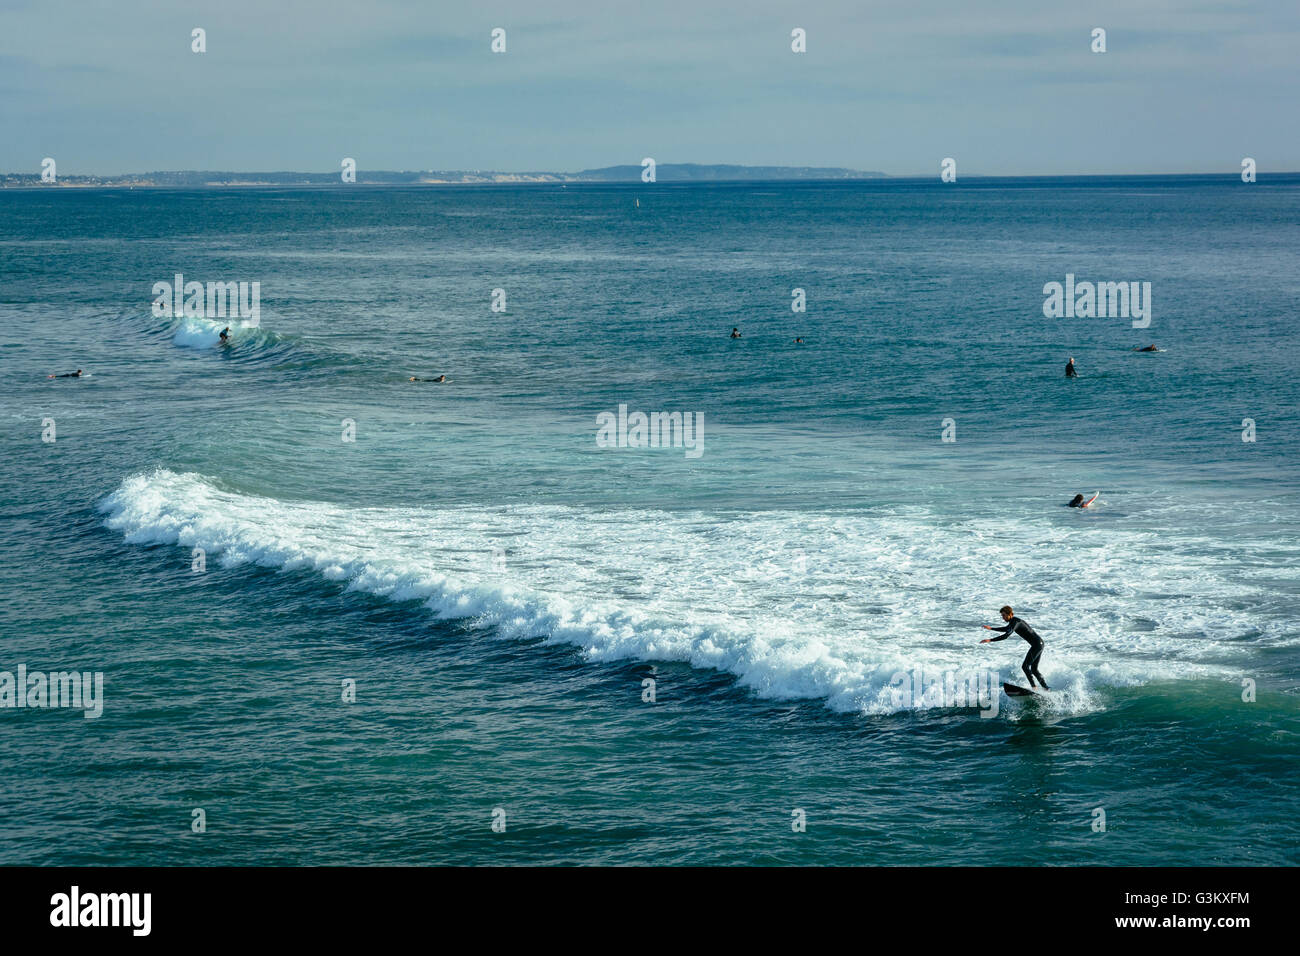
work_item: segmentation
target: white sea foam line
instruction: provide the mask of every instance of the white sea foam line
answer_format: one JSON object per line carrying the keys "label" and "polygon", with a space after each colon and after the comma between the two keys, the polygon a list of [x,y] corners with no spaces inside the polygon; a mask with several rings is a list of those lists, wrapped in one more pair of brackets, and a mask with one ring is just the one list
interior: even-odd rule
{"label": "white sea foam line", "polygon": [[209,319],[205,317],[187,316],[180,319],[176,324],[172,343],[184,347],[206,349],[218,344],[221,330],[230,327],[232,340],[237,341],[243,337],[243,333],[261,327],[251,320],[232,318],[228,319]]}
{"label": "white sea foam line", "polygon": [[[397,600],[419,599],[438,617],[468,619],[514,638],[541,638],[578,645],[592,660],[675,660],[727,672],[763,696],[824,698],[837,711],[895,711],[890,681],[900,671],[971,673],[990,666],[1017,680],[1025,645],[1018,639],[980,647],[979,623],[996,621],[996,607],[1011,602],[1048,640],[1042,668],[1067,711],[1093,708],[1093,688],[1237,673],[1250,651],[1232,640],[1260,626],[1274,642],[1287,637],[1274,626],[1225,605],[1251,606],[1263,592],[1224,574],[1220,558],[1194,556],[1207,542],[1191,535],[1177,561],[1149,555],[1152,544],[1181,550],[1177,536],[1084,528],[1066,535],[1046,520],[975,519],[953,524],[909,510],[906,516],[833,515],[802,512],[761,512],[721,520],[708,515],[641,511],[593,512],[554,506],[471,509],[346,508],[323,503],[286,502],[223,491],[200,476],[162,471],[130,477],[100,505],[107,525],[134,543],[200,547],[227,566],[250,563],[287,570],[309,570],[362,591]],[[493,570],[492,549],[505,548],[505,571]],[[1156,591],[1177,596],[1154,602],[1143,596]],[[1105,565],[1097,565],[1098,541],[1104,541]]]}

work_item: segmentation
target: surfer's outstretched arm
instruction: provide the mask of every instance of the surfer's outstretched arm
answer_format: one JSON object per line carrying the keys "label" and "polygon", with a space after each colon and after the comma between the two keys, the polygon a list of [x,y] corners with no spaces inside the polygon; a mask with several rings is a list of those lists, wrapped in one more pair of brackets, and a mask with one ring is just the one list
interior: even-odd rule
{"label": "surfer's outstretched arm", "polygon": [[1009,623],[1004,627],[1000,628],[983,625],[984,629],[998,632],[999,636],[986,639],[980,643],[995,642],[1005,640],[1015,628],[1015,623]]}

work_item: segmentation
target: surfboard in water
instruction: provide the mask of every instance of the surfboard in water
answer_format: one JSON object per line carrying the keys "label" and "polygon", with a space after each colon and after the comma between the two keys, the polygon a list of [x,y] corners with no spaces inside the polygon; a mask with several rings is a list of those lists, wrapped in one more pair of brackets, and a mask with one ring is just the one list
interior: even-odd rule
{"label": "surfboard in water", "polygon": [[1003,682],[1002,686],[1005,693],[1009,696],[1017,697],[1018,696],[1037,696],[1036,692],[1032,690]]}
{"label": "surfboard in water", "polygon": [[1089,499],[1080,506],[1084,508],[1089,507],[1092,503],[1096,501],[1100,494],[1100,492],[1098,491]]}

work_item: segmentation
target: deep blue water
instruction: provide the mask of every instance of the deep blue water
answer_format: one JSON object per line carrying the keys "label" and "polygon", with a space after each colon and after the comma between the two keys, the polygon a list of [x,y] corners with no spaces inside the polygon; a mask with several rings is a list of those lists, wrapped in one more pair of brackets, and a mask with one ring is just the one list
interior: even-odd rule
{"label": "deep blue water", "polygon": [[[1283,864],[1297,860],[1300,644],[1298,359],[1300,176],[1244,184],[1227,177],[811,184],[0,191],[0,670],[103,672],[103,714],[0,706],[0,863],[268,864],[393,863]],[[998,700],[997,713],[897,698],[898,674],[985,674],[1019,682],[1024,642],[977,644],[1007,603],[1044,635],[1048,699]],[[153,287],[180,272],[189,280],[260,282],[260,323],[153,315]],[[1046,319],[1043,285],[1077,280],[1151,283],[1151,326],[1116,317]],[[598,416],[619,409],[702,415],[702,450],[598,447]],[[1089,511],[1062,507],[1073,494],[1099,492]]]}

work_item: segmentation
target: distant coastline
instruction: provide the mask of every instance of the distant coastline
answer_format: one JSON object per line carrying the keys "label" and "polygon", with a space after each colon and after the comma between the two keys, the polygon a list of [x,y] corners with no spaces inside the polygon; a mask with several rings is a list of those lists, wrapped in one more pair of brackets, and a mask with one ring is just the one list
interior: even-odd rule
{"label": "distant coastline", "polygon": [[[165,171],[111,175],[60,175],[55,183],[43,182],[39,173],[0,173],[0,190],[79,188],[270,188],[368,186],[522,185],[642,185],[640,166],[627,165],[571,172],[427,171],[356,171],[355,183],[343,183],[339,173],[290,172]],[[656,183],[676,184],[886,182],[902,185],[939,182],[938,174],[898,175],[833,167],[788,167],[684,164],[664,164],[657,167]],[[964,174],[962,182],[984,187],[1101,186],[1120,180],[1133,184],[1192,184],[1241,181],[1238,173],[1234,170],[1196,173],[1058,174]],[[1300,171],[1277,171],[1261,177],[1272,185],[1294,186]]]}
{"label": "distant coastline", "polygon": [[[219,187],[240,186],[342,185],[339,171],[324,173],[301,172],[157,171],[106,176],[60,175],[55,183],[42,182],[40,172],[0,174],[0,188],[103,186]],[[387,185],[629,183],[640,183],[643,170],[640,165],[622,165],[572,172],[507,172],[476,170],[428,171],[377,171],[357,169],[356,184]],[[673,164],[661,164],[656,167],[656,182],[709,182],[857,180],[889,178],[883,173],[835,167],[809,167]]]}

